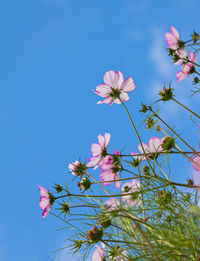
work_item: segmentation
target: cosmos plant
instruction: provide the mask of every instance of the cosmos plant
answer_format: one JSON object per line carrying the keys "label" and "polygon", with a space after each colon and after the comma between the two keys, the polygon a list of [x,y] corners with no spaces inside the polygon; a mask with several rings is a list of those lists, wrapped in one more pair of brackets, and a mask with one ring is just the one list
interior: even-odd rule
{"label": "cosmos plant", "polygon": [[[46,218],[50,213],[63,222],[63,229],[70,229],[70,234],[68,248],[61,250],[73,253],[77,260],[86,260],[99,261],[114,260],[118,261],[149,260],[192,260],[196,261],[200,260],[200,210],[199,206],[200,186],[200,154],[199,147],[195,148],[197,141],[193,144],[188,143],[188,138],[180,136],[181,131],[177,131],[166,121],[162,118],[157,107],[158,103],[150,104],[142,104],[138,110],[142,119],[139,130],[135,123],[135,119],[128,110],[127,105],[130,97],[134,99],[135,92],[139,92],[132,76],[126,77],[119,71],[110,70],[104,74],[103,83],[97,84],[93,91],[98,96],[102,98],[97,104],[104,104],[105,108],[109,114],[107,106],[115,103],[123,109],[130,121],[133,137],[137,141],[130,151],[125,151],[123,144],[111,151],[113,133],[108,133],[105,126],[105,133],[100,133],[91,145],[90,157],[88,152],[88,160],[83,161],[78,154],[76,159],[69,159],[67,176],[71,180],[67,185],[55,184],[50,191],[43,187],[38,185],[41,196],[39,206],[43,210],[42,217]],[[189,40],[183,41],[175,27],[171,26],[169,31],[165,35],[168,51],[173,63],[182,68],[177,73],[178,88],[182,88],[180,81],[192,78],[194,89],[193,94],[200,94],[199,81],[199,67],[197,54],[200,48],[200,35],[194,32]],[[200,116],[175,98],[175,92],[170,81],[169,87],[164,86],[158,94],[156,102],[160,102],[164,106],[168,106],[168,101],[176,102],[198,128]],[[175,163],[174,156],[183,158],[185,166],[178,170],[182,177],[189,177],[183,182],[178,181],[177,168],[181,167]],[[190,166],[192,174],[186,172]],[[137,108],[133,108],[135,116]]]}

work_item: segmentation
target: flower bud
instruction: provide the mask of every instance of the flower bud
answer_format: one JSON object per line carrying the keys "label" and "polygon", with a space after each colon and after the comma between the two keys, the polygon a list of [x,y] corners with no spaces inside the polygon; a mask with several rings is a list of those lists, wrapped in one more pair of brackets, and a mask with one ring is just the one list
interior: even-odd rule
{"label": "flower bud", "polygon": [[130,164],[132,167],[136,167],[139,166],[140,162],[140,161],[137,157],[137,159],[132,158],[132,162],[130,162]]}
{"label": "flower bud", "polygon": [[96,226],[95,226],[89,230],[87,236],[87,240],[91,243],[95,243],[99,242],[102,238],[103,234],[103,232],[102,228],[100,229]]}
{"label": "flower bud", "polygon": [[148,166],[143,166],[142,171],[143,172],[145,176],[151,176],[150,169]]}
{"label": "flower bud", "polygon": [[142,104],[142,110],[141,108],[140,112],[146,113],[148,109],[146,105]]}
{"label": "flower bud", "polygon": [[173,97],[173,89],[171,87],[171,82],[169,88],[164,87],[163,90],[160,91],[159,94],[161,98],[161,100],[165,102],[166,101],[168,101],[172,99]]}
{"label": "flower bud", "polygon": [[54,187],[57,193],[63,192],[61,191],[63,190],[62,185],[58,184],[57,184],[56,183]]}
{"label": "flower bud", "polygon": [[85,191],[89,189],[90,189],[91,185],[91,183],[88,177],[84,177],[86,178],[82,178],[80,182],[78,182],[78,186],[81,191],[83,189]]}
{"label": "flower bud", "polygon": [[200,81],[198,77],[194,77],[193,82],[193,84],[198,84]]}
{"label": "flower bud", "polygon": [[108,215],[107,215],[103,213],[100,217],[98,221],[100,225],[104,228],[106,228],[110,226],[111,224],[111,220]]}
{"label": "flower bud", "polygon": [[153,118],[151,117],[150,117],[146,119],[146,126],[148,129],[152,129],[154,127],[154,123],[155,123]]}
{"label": "flower bud", "polygon": [[172,198],[171,192],[163,190],[162,190],[158,192],[157,195],[157,200],[156,198],[157,204],[161,207],[166,207],[170,205]]}
{"label": "flower bud", "polygon": [[200,35],[195,32],[194,32],[192,36],[192,39],[195,44],[200,38]]}
{"label": "flower bud", "polygon": [[61,206],[62,207],[58,209],[61,210],[61,215],[63,212],[65,216],[69,211],[69,209],[70,209],[68,204],[65,202],[60,204]]}
{"label": "flower bud", "polygon": [[170,151],[171,149],[175,147],[175,139],[172,137],[167,136],[162,139],[162,144],[161,145],[164,151],[165,150]]}

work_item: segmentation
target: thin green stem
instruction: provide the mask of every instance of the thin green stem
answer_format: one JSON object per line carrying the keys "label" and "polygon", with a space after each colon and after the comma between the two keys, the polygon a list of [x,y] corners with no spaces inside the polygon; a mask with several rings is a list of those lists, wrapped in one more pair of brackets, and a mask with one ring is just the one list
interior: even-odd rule
{"label": "thin green stem", "polygon": [[177,134],[165,121],[161,118],[160,117],[158,114],[151,109],[150,110],[154,115],[155,116],[163,123],[178,137],[185,145],[189,148],[197,155],[199,154],[185,141],[180,137],[181,136]]}
{"label": "thin green stem", "polygon": [[142,149],[145,157],[147,161],[149,166],[154,174],[155,176],[156,174],[152,166],[151,165],[147,155],[143,146],[143,143],[142,142],[139,134],[136,127],[135,126],[129,112],[127,108],[121,99],[119,98],[122,104],[125,109],[130,120],[134,130],[140,143]]}

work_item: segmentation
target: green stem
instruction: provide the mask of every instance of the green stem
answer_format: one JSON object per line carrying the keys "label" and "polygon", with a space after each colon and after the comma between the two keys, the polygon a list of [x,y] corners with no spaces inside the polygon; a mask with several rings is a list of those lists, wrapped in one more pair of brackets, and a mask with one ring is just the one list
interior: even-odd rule
{"label": "green stem", "polygon": [[152,166],[151,165],[147,155],[144,149],[141,139],[137,130],[134,124],[129,112],[127,108],[121,99],[119,98],[122,104],[125,109],[130,120],[134,130],[136,134],[142,148],[145,158],[147,161],[149,166],[154,174],[155,176],[156,174]]}
{"label": "green stem", "polygon": [[186,142],[170,127],[161,117],[160,119],[160,116],[155,112],[151,109],[150,110],[154,115],[155,116],[163,123],[178,137],[184,144],[188,147],[198,156],[198,153]]}

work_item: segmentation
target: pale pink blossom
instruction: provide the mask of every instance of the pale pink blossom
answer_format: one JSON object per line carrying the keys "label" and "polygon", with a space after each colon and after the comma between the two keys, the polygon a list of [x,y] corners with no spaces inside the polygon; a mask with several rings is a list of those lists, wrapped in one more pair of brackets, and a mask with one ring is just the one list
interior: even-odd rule
{"label": "pale pink blossom", "polygon": [[[132,193],[139,191],[141,186],[139,182],[135,179],[132,180],[132,181],[124,183],[122,187],[121,186],[121,191],[123,194],[127,194]],[[134,199],[132,196],[133,195],[124,195],[122,198],[122,200],[127,202],[127,204],[132,206],[136,204],[137,203],[139,198]]]}
{"label": "pale pink blossom", "polygon": [[42,210],[44,210],[42,214],[42,217],[45,218],[48,214],[50,210],[51,205],[50,194],[48,190],[47,190],[43,187],[39,185],[38,186],[40,191],[40,195],[43,197],[40,197],[40,201],[39,205]]}
{"label": "pale pink blossom", "polygon": [[84,164],[79,161],[75,161],[74,163],[69,163],[68,168],[71,173],[76,176],[81,176],[83,175],[85,170],[86,170],[85,164]]}
{"label": "pale pink blossom", "polygon": [[96,94],[104,98],[102,101],[97,102],[97,104],[101,104],[104,103],[112,105],[114,103],[120,104],[122,100],[123,101],[128,101],[129,99],[128,93],[132,91],[136,88],[136,86],[132,78],[133,77],[129,77],[125,80],[124,81],[123,74],[119,71],[109,71],[105,73],[104,78],[104,84],[102,84],[98,85],[94,91]]}
{"label": "pale pink blossom", "polygon": [[92,256],[92,261],[103,261],[105,257],[105,245],[106,244],[102,243],[102,248],[100,248],[96,243],[95,247],[96,245],[96,248]]}
{"label": "pale pink blossom", "polygon": [[172,26],[170,26],[170,29],[171,33],[168,32],[166,33],[165,34],[166,43],[168,44],[168,48],[175,50],[177,50],[179,47],[179,34],[176,28]]}
{"label": "pale pink blossom", "polygon": [[89,158],[89,164],[88,162],[87,167],[94,167],[95,170],[99,165],[101,165],[103,160],[107,154],[107,150],[106,148],[110,140],[110,133],[105,133],[105,135],[104,136],[100,135],[98,137],[98,143],[96,143],[92,144],[91,149],[93,157]]}
{"label": "pale pink blossom", "polygon": [[111,212],[109,211],[114,211],[119,209],[120,203],[116,198],[113,197],[111,198],[104,203],[104,204],[106,211]]}
{"label": "pale pink blossom", "polygon": [[[145,150],[143,151],[141,144],[138,145],[138,149],[142,155],[143,154],[144,154],[144,151],[145,151],[145,154],[149,157],[151,158],[152,157],[154,158],[155,155],[151,155],[152,153],[156,153],[155,154],[162,151],[162,139],[161,139],[157,137],[151,137],[149,140],[148,145],[142,142],[142,144],[144,149]],[[143,156],[142,160],[146,160],[145,156],[144,158]]]}
{"label": "pale pink blossom", "polygon": [[[119,188],[121,183],[120,181],[115,181],[120,179],[120,177],[118,173],[121,170],[120,159],[118,156],[115,156],[107,155],[103,161],[101,166],[100,167],[102,170],[100,174],[100,177],[102,181],[114,181],[115,188]],[[101,184],[108,186],[113,182],[106,182]],[[116,149],[114,153],[116,155],[118,155],[119,153]]]}
{"label": "pale pink blossom", "polygon": [[188,63],[182,65],[182,70],[177,73],[176,75],[178,82],[182,81],[182,80],[186,79],[186,77],[190,74],[191,70],[194,66],[194,63],[196,63],[196,54],[192,52],[190,52],[189,61],[190,62],[186,62]]}
{"label": "pale pink blossom", "polygon": [[192,162],[193,167],[196,171],[200,171],[200,155],[198,156],[197,154],[193,159],[193,164]]}

